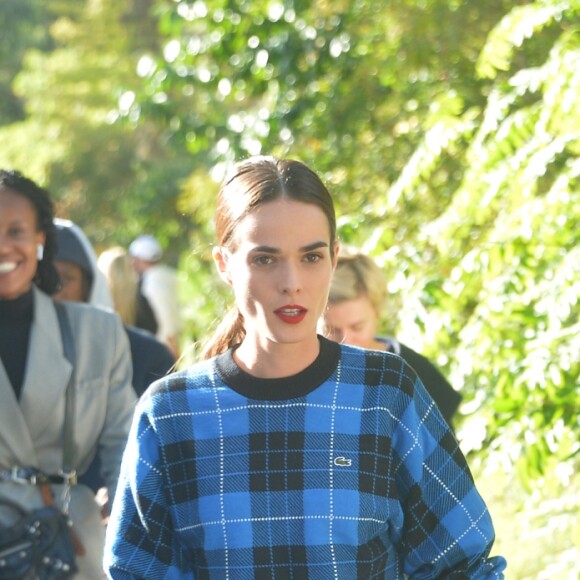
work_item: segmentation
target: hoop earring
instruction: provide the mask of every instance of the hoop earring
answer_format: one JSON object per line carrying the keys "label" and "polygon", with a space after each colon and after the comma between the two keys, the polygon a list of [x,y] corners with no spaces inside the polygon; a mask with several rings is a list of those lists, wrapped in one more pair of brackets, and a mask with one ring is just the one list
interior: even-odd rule
{"label": "hoop earring", "polygon": [[37,246],[37,251],[36,256],[38,261],[42,261],[44,256],[44,247],[43,245],[39,243]]}

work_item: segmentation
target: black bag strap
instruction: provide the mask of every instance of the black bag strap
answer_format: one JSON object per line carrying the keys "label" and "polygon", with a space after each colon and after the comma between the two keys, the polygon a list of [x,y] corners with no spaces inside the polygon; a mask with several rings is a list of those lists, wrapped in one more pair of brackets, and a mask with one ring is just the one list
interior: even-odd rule
{"label": "black bag strap", "polygon": [[63,475],[74,477],[74,457],[75,453],[74,428],[75,404],[75,391],[74,387],[75,377],[76,355],[74,340],[67,312],[65,306],[58,301],[54,301],[59,323],[62,342],[65,356],[69,361],[73,367],[69,381],[66,388],[65,411],[63,430]]}

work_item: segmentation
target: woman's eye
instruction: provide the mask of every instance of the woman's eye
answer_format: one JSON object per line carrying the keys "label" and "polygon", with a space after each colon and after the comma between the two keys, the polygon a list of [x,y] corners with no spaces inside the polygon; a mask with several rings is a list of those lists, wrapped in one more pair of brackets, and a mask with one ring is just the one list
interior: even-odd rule
{"label": "woman's eye", "polygon": [[17,226],[19,227],[14,227],[9,230],[9,232],[10,236],[15,238],[24,236],[26,234],[26,230],[22,227]]}
{"label": "woman's eye", "polygon": [[264,256],[256,256],[253,258],[252,263],[258,266],[262,266],[269,265],[273,263],[274,259],[270,256],[262,255]]}
{"label": "woman's eye", "polygon": [[315,263],[321,260],[322,260],[323,256],[321,254],[317,253],[313,253],[309,254],[306,254],[303,259],[307,262],[311,263]]}

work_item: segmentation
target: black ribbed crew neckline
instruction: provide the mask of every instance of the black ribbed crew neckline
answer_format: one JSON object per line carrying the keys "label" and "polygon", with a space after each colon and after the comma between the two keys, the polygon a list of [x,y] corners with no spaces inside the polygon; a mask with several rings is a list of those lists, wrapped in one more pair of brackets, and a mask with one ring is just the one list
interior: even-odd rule
{"label": "black ribbed crew neckline", "polygon": [[233,348],[216,357],[215,363],[218,375],[223,382],[235,391],[242,395],[252,399],[265,400],[286,400],[305,396],[314,390],[330,377],[337,367],[340,355],[340,348],[338,344],[319,335],[320,351],[314,362],[300,372],[292,376],[277,378],[261,378],[253,376],[241,369],[236,363],[233,357]]}

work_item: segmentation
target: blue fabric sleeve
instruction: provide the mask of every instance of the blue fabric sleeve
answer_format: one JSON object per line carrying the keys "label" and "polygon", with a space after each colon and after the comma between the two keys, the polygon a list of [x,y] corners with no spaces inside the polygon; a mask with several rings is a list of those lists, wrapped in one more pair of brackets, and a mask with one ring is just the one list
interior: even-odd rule
{"label": "blue fabric sleeve", "polygon": [[109,578],[120,580],[147,578],[180,580],[195,578],[189,559],[185,554],[175,532],[171,513],[166,499],[164,482],[161,469],[158,442],[154,428],[141,404],[137,411],[122,463],[120,480],[106,536],[104,567]]}
{"label": "blue fabric sleeve", "polygon": [[476,489],[470,470],[453,434],[449,429],[432,399],[420,381],[416,378],[413,392],[393,437],[393,447],[399,462],[397,481],[405,519],[401,545],[404,559],[404,572],[413,580],[450,578],[459,579],[502,579],[506,561],[501,557],[488,558],[495,537],[491,517],[483,500]]}

